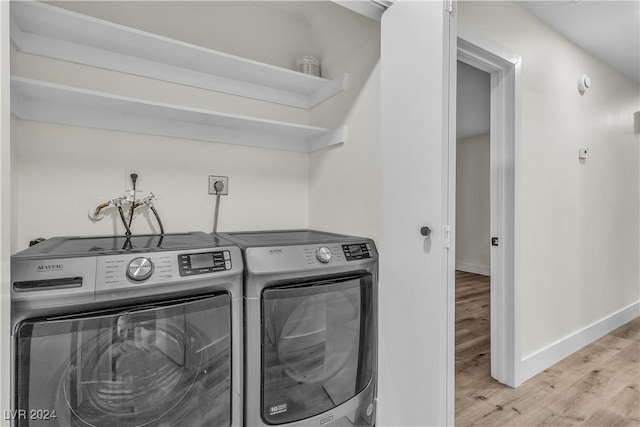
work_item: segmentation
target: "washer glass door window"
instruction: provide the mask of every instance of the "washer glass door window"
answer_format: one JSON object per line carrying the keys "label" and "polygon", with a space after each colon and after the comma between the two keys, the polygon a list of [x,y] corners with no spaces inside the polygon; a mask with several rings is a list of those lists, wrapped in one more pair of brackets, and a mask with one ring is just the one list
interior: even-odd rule
{"label": "washer glass door window", "polygon": [[372,278],[369,274],[303,283],[288,283],[266,288],[262,294],[262,417],[268,424],[279,424],[297,421],[328,411],[354,397],[368,385],[372,377],[374,351]]}
{"label": "washer glass door window", "polygon": [[162,303],[58,318],[30,320],[21,323],[16,330],[17,402],[17,425],[60,426],[117,426],[121,427],[148,426],[226,426],[230,425],[231,339],[230,297],[226,292]]}

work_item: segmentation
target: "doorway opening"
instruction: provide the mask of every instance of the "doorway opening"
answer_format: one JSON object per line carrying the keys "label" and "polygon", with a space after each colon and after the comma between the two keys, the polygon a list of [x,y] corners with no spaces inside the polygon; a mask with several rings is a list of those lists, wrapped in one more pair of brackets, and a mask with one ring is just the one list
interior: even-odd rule
{"label": "doorway opening", "polygon": [[[480,256],[482,261],[482,251],[488,250],[490,269],[471,272],[490,274],[489,289],[489,299],[490,349],[489,353],[491,378],[515,388],[520,382],[518,372],[520,361],[519,339],[516,333],[519,329],[518,315],[517,284],[515,280],[517,239],[516,232],[516,172],[519,168],[515,161],[518,148],[518,105],[517,101],[521,60],[519,56],[503,47],[463,29],[458,29],[457,48],[457,59],[465,65],[488,74],[490,81],[490,102],[485,109],[489,111],[489,206],[489,235],[483,230],[485,241],[481,243]],[[450,182],[456,182],[455,171],[450,172]],[[458,160],[457,152],[451,162]],[[454,187],[449,191],[457,193]],[[459,211],[457,206],[453,215]]]}
{"label": "doorway opening", "polygon": [[[467,414],[467,408],[475,403],[472,399],[465,399],[466,395],[491,381],[490,315],[491,251],[491,163],[490,148],[491,74],[463,62],[457,61],[456,117],[456,184],[455,303],[455,350],[456,414]],[[456,420],[464,425],[464,420]]]}

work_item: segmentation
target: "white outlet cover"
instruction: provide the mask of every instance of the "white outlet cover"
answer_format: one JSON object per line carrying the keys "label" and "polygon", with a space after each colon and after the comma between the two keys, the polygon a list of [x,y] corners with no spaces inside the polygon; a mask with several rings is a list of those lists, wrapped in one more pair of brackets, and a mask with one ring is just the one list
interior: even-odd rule
{"label": "white outlet cover", "polygon": [[584,160],[588,159],[588,149],[584,147],[580,147],[582,148],[579,148],[579,159],[583,159]]}
{"label": "white outlet cover", "polygon": [[229,179],[227,176],[209,176],[208,187],[208,193],[211,195],[218,195],[216,191],[214,186],[217,181],[223,181],[223,188],[219,195],[224,195],[228,195],[228,191]]}

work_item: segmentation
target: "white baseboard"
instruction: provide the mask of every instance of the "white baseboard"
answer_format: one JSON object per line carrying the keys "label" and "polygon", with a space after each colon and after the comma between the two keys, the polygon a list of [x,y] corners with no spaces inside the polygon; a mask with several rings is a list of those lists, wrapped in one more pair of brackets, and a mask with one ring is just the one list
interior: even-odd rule
{"label": "white baseboard", "polygon": [[490,276],[491,272],[490,267],[482,266],[471,264],[456,262],[455,266],[456,270],[477,274],[488,276]]}
{"label": "white baseboard", "polygon": [[632,320],[640,315],[640,301],[638,301],[560,340],[543,349],[524,357],[517,372],[517,379],[516,384],[520,384],[558,362],[587,345],[591,343],[615,329]]}

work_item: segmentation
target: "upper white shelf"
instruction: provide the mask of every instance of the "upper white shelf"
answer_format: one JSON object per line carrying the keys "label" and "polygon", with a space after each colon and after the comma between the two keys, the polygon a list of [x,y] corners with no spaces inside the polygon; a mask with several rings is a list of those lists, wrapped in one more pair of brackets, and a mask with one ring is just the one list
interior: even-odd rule
{"label": "upper white shelf", "polygon": [[11,39],[16,49],[23,52],[156,79],[306,109],[310,109],[345,89],[348,75],[343,74],[333,80],[325,79],[235,56],[91,17],[42,3],[30,1],[11,1]]}
{"label": "upper white shelf", "polygon": [[11,111],[19,119],[154,135],[301,152],[313,152],[326,147],[343,143],[346,136],[346,127],[331,129],[249,117],[117,95],[14,76],[11,80]]}

